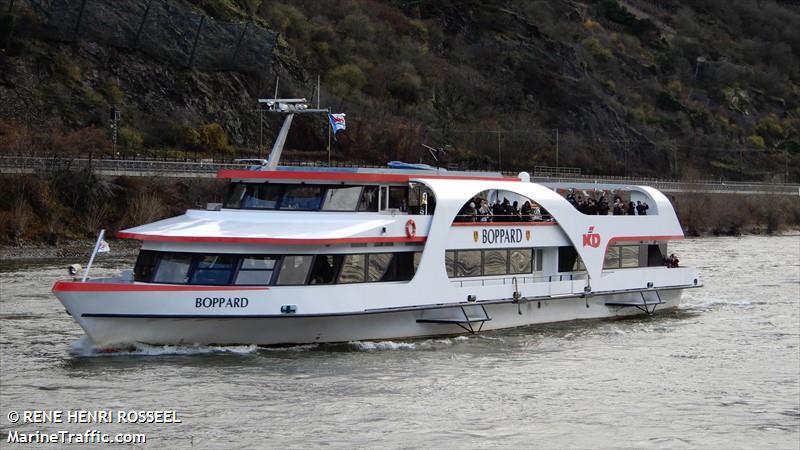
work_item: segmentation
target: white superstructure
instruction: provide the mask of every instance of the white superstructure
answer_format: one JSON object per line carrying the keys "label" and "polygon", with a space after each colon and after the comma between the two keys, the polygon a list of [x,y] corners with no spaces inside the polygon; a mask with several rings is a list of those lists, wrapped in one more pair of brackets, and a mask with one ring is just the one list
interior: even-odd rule
{"label": "white superstructure", "polygon": [[[652,187],[592,185],[592,194],[648,203],[647,215],[591,215],[580,212],[561,195],[570,188],[586,192],[588,186],[542,185],[495,174],[460,173],[431,170],[300,169],[284,167],[277,170],[222,171],[219,176],[231,180],[230,194],[220,210],[191,210],[183,215],[122,231],[119,236],[143,241],[133,278],[57,282],[52,291],[98,346],[113,346],[136,342],[156,344],[284,344],[400,338],[474,332],[546,322],[647,313],[677,306],[683,289],[701,285],[694,269],[665,267],[667,241],[684,237],[670,200]],[[496,207],[494,215],[477,212],[482,202]]]}

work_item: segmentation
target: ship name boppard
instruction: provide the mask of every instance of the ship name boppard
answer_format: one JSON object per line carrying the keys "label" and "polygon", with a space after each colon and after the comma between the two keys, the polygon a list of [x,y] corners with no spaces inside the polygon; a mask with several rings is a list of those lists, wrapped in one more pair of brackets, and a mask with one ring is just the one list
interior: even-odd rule
{"label": "ship name boppard", "polygon": [[244,297],[197,297],[195,300],[195,308],[244,308],[248,306],[249,302],[248,298]]}
{"label": "ship name boppard", "polygon": [[509,243],[521,243],[523,234],[521,228],[511,229],[500,228],[502,229],[486,229],[482,230],[482,244]]}

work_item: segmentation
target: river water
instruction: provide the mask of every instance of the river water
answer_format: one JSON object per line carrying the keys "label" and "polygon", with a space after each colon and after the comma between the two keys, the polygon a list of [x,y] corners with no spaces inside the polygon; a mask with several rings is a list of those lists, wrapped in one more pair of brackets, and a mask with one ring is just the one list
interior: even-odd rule
{"label": "river water", "polygon": [[[571,322],[455,338],[279,348],[235,347],[140,347],[124,353],[97,355],[82,337],[81,331],[49,291],[54,281],[65,276],[66,260],[0,263],[0,446],[9,448],[7,433],[95,429],[108,433],[145,433],[148,448],[201,447],[313,447],[562,448],[567,447],[800,448],[800,236],[689,239],[672,246],[684,265],[699,267],[706,287],[688,292],[680,310],[648,318]],[[8,412],[28,410],[177,410],[181,424],[9,424]],[[107,257],[96,262],[96,275],[110,275],[131,265],[132,259]]]}

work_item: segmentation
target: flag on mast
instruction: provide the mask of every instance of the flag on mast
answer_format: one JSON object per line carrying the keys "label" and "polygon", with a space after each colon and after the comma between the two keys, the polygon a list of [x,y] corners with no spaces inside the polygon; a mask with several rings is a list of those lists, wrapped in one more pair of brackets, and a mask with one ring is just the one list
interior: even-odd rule
{"label": "flag on mast", "polygon": [[97,253],[110,253],[110,246],[104,239],[99,242]]}
{"label": "flag on mast", "polygon": [[340,131],[346,129],[346,124],[345,113],[340,113],[334,114],[328,113],[329,119],[334,135]]}

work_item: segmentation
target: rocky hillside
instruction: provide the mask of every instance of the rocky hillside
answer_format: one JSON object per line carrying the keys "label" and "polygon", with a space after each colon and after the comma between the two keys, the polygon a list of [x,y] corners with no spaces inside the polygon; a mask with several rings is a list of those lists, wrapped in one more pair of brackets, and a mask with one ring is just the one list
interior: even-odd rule
{"label": "rocky hillside", "polygon": [[[312,96],[318,75],[322,83],[322,105],[348,114],[348,130],[334,142],[335,157],[382,163],[389,159],[426,160],[421,143],[448,148],[448,163],[487,169],[517,170],[556,164],[581,168],[584,172],[700,178],[800,180],[800,7],[790,1],[566,0],[499,1],[311,0],[285,1],[251,0],[136,0],[125,2],[106,0],[0,0],[0,46],[0,152],[109,152],[109,108],[121,110],[118,151],[127,155],[232,157],[253,155],[270,145],[278,119],[265,114],[261,127],[255,99],[272,95],[278,75],[280,96]],[[313,159],[323,156],[327,142],[323,117],[297,120],[289,139],[290,157]]]}

